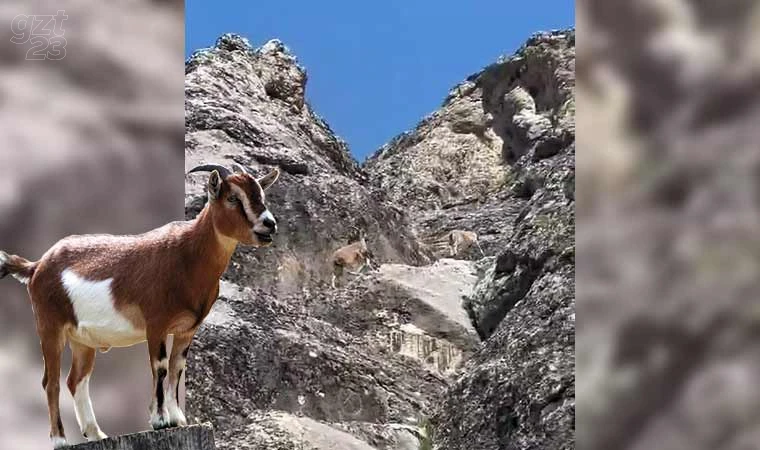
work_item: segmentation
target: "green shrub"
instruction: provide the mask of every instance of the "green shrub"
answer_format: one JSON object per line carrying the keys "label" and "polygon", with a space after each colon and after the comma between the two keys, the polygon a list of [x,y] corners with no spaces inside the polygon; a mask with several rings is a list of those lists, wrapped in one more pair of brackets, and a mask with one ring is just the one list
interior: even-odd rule
{"label": "green shrub", "polygon": [[419,440],[419,450],[433,450],[433,428],[431,422],[427,417],[421,420],[419,427],[419,431],[420,435]]}

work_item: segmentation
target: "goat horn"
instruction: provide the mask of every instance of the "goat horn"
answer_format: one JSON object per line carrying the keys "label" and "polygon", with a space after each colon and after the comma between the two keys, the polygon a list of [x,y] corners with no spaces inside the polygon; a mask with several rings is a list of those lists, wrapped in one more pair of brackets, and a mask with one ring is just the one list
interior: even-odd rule
{"label": "goat horn", "polygon": [[248,174],[248,172],[245,167],[240,164],[236,163],[231,164],[233,168],[233,172],[237,173]]}
{"label": "goat horn", "polygon": [[200,165],[195,167],[186,173],[203,172],[210,172],[215,170],[218,172],[222,179],[225,179],[232,174],[226,167],[216,164],[208,164],[204,165]]}

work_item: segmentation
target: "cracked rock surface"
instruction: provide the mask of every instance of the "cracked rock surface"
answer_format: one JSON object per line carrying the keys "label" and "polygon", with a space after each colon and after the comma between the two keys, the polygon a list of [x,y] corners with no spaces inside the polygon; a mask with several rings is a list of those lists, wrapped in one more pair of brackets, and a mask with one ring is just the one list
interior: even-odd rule
{"label": "cracked rock surface", "polygon": [[[283,43],[273,40],[256,49],[238,35],[223,35],[213,48],[198,51],[186,62],[186,165],[238,162],[261,174],[278,165],[284,172],[266,197],[281,226],[273,246],[263,249],[239,248],[224,277],[220,298],[199,332],[191,351],[187,379],[189,416],[214,422],[220,449],[416,449],[428,438],[436,449],[572,448],[574,443],[574,105],[573,100],[574,30],[535,34],[514,56],[502,58],[453,88],[440,110],[423,120],[415,129],[392,140],[362,165],[351,159],[346,145],[311,108],[305,98],[307,74]],[[334,291],[329,286],[331,252],[356,238],[355,227],[364,230],[378,268],[345,278]],[[477,231],[484,254],[475,248],[450,256],[443,241],[451,229]],[[204,204],[204,175],[187,176],[186,215],[193,217]]]}
{"label": "cracked rock surface", "polygon": [[[575,38],[574,29],[534,34],[513,56],[503,58],[453,88],[441,108],[379,150],[365,165],[373,181],[388,191],[391,197],[412,206],[411,220],[424,245],[436,256],[446,255],[445,241],[448,230],[459,229],[477,232],[486,256],[475,264],[480,278],[463,304],[483,343],[462,368],[433,416],[436,449],[483,449],[574,448],[575,386],[574,370],[575,296],[575,214],[574,185],[575,160],[574,91]],[[481,258],[475,246],[457,257],[468,259]]]}

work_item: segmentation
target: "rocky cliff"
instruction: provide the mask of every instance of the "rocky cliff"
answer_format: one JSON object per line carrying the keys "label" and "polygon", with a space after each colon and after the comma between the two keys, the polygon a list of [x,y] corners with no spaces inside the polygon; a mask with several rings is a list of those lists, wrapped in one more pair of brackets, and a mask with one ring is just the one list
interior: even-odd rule
{"label": "rocky cliff", "polygon": [[489,449],[574,448],[575,383],[574,372],[575,297],[574,186],[575,160],[574,93],[575,38],[573,30],[534,34],[513,56],[503,58],[453,88],[442,107],[422,121],[414,130],[403,134],[382,148],[365,164],[372,180],[388,191],[390,196],[416,207],[410,218],[423,241],[433,247],[449,229],[475,230],[488,257],[479,262],[480,278],[464,305],[483,342],[447,391],[444,403],[435,410],[433,444],[442,449]]}
{"label": "rocky cliff", "polygon": [[[460,261],[422,266],[431,262],[418,243],[407,216],[370,184],[364,170],[351,158],[344,143],[333,134],[328,125],[313,112],[304,97],[306,72],[283,44],[274,40],[255,50],[240,36],[224,35],[213,48],[196,52],[186,63],[186,163],[188,168],[202,162],[241,163],[255,172],[278,165],[284,173],[268,193],[268,201],[281,226],[273,246],[266,249],[239,248],[226,274],[219,302],[197,338],[188,375],[188,402],[191,415],[216,424],[220,448],[292,448],[299,442],[311,442],[303,429],[319,424],[320,430],[383,448],[416,448],[417,426],[447,386],[447,377],[474,349],[479,339],[459,302],[462,295],[470,292],[476,276],[471,263]],[[350,281],[334,292],[329,288],[330,266],[327,258],[336,249],[354,239],[356,227],[364,231],[376,261],[385,264],[380,271]],[[204,176],[187,176],[186,213],[191,218],[205,203]],[[419,282],[431,279],[444,280],[433,293]]]}
{"label": "rocky cliff", "polygon": [[440,108],[421,121],[414,129],[400,135],[378,150],[364,165],[372,180],[394,199],[413,208],[411,217],[423,243],[440,256],[444,256],[440,243],[445,241],[445,232],[455,228],[476,231],[487,254],[495,254],[505,247],[512,234],[515,219],[543,182],[542,177],[554,165],[553,158],[543,164],[539,161],[556,156],[574,140],[574,37],[569,34],[556,33],[533,36],[515,55],[503,58],[455,86],[449,93]]}
{"label": "rocky cliff", "polygon": [[[221,297],[194,343],[187,379],[190,416],[215,423],[219,448],[414,449],[431,444],[436,448],[569,448],[573,446],[574,221],[573,32],[537,34],[514,56],[500,60],[454,88],[440,108],[413,131],[393,140],[361,166],[350,157],[347,147],[305,101],[307,73],[283,44],[273,40],[256,49],[240,36],[223,35],[213,48],[198,51],[186,62],[186,164],[239,162],[257,172],[278,165],[284,173],[267,198],[282,226],[273,246],[265,249],[239,249],[224,277]],[[329,253],[353,239],[356,227],[367,232],[369,246],[380,266],[378,270],[350,279],[336,290],[329,289]],[[486,258],[470,251],[449,260],[439,243],[454,228],[478,232]],[[190,218],[204,205],[203,176],[187,177],[186,212]],[[412,206],[408,212],[392,206],[401,203]]]}
{"label": "rocky cliff", "polygon": [[[276,285],[281,291],[290,291],[326,277],[326,262],[333,250],[355,237],[355,227],[365,231],[376,257],[383,261],[418,264],[426,260],[410,231],[406,217],[386,199],[369,187],[365,173],[350,156],[346,146],[312,110],[304,98],[306,72],[283,44],[274,40],[255,50],[243,37],[226,35],[219,39],[214,48],[197,51],[186,63],[186,164],[188,168],[202,162],[241,163],[256,172],[262,167],[279,166],[284,172],[276,188],[267,196],[279,221],[281,232],[275,243],[277,250],[256,252],[242,248],[236,254],[231,273],[240,281],[250,285],[252,270],[239,270],[256,263],[256,284]],[[203,175],[187,179],[187,213],[200,211],[205,201]]]}

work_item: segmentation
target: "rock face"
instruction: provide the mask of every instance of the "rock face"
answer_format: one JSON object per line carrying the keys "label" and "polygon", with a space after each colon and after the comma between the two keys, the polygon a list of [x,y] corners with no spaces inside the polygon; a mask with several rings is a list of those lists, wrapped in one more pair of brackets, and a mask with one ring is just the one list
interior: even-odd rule
{"label": "rock face", "polygon": [[[440,111],[427,118],[413,131],[391,141],[362,166],[352,160],[345,145],[305,101],[306,73],[282,43],[272,40],[256,50],[238,35],[221,36],[214,48],[198,51],[186,63],[187,165],[238,162],[262,173],[277,165],[284,173],[266,196],[282,227],[271,248],[238,250],[224,277],[220,299],[199,332],[190,357],[187,379],[189,416],[215,423],[218,448],[416,449],[431,443],[439,449],[566,448],[573,447],[574,381],[574,214],[573,210],[574,136],[572,99],[573,31],[534,36],[515,57],[498,61],[453,89]],[[329,288],[329,254],[354,238],[356,227],[365,231],[378,268],[344,281],[338,289]],[[485,257],[474,247],[450,259],[442,240],[452,228],[478,232]],[[187,176],[186,215],[193,217],[205,203],[204,175]],[[392,206],[401,203],[411,208],[411,213]]]}
{"label": "rock face", "polygon": [[[380,310],[355,311],[349,299],[361,295],[365,285],[353,291],[343,291],[340,301],[329,303],[328,299],[317,296],[308,299],[313,305],[304,304],[304,295],[278,298],[259,290],[243,289],[232,283],[224,283],[221,299],[198,336],[188,374],[188,405],[194,415],[214,421],[219,437],[219,448],[239,448],[232,444],[240,441],[240,430],[265,411],[272,409],[305,416],[339,427],[351,423],[358,427],[375,424],[416,425],[421,411],[427,410],[447,386],[443,375],[424,366],[421,360],[392,351],[389,338],[375,337],[372,328],[393,329],[384,322],[392,320]],[[398,304],[392,313],[411,315],[411,311]],[[394,448],[392,435],[384,448]]]}
{"label": "rock face", "polygon": [[[242,436],[233,437],[231,444],[233,448],[243,450],[286,449],[294,448],[307,450],[316,450],[332,448],[350,450],[375,450],[372,446],[348,433],[329,426],[308,417],[298,416],[280,412],[269,412],[249,416],[249,422]],[[412,450],[416,447],[408,447]]]}
{"label": "rock face", "polygon": [[[311,283],[329,278],[327,260],[333,251],[355,238],[357,228],[365,231],[376,258],[382,261],[417,264],[427,261],[401,212],[367,185],[366,176],[349,154],[346,146],[312,110],[304,98],[306,73],[280,41],[272,41],[254,50],[243,37],[224,34],[213,49],[197,51],[186,63],[186,165],[190,168],[203,162],[230,163],[234,161],[249,167],[253,172],[262,172],[273,166],[279,166],[283,172],[275,187],[266,196],[273,212],[279,219],[280,233],[275,242],[277,251],[252,251],[241,248],[236,254],[232,269],[234,279],[248,285],[276,285],[280,291],[291,292]],[[186,210],[192,216],[205,204],[205,175],[194,175],[188,178]],[[256,279],[251,278],[252,272],[239,267],[256,264]]]}
{"label": "rock face", "polygon": [[[305,440],[298,430],[329,429],[337,436],[346,435],[373,448],[399,448],[417,441],[416,427],[447,387],[447,378],[475,348],[479,340],[461,305],[461,296],[469,293],[477,277],[471,263],[457,260],[420,268],[430,260],[419,244],[407,217],[376,188],[324,121],[313,112],[304,98],[306,74],[284,45],[274,40],[255,50],[240,36],[224,35],[213,48],[196,52],[186,63],[186,167],[208,162],[227,164],[235,161],[262,173],[277,165],[283,170],[280,180],[267,192],[267,200],[281,227],[273,246],[265,249],[239,248],[226,274],[220,299],[195,341],[187,378],[189,415],[215,423],[219,448],[297,448]],[[328,258],[334,250],[356,238],[356,228],[365,231],[375,262],[384,263],[378,271],[345,281],[336,292],[329,288],[331,269]],[[205,175],[187,176],[186,215],[193,218],[205,203]],[[424,287],[425,280],[446,280],[433,291]]]}
{"label": "rock face", "polygon": [[[435,446],[442,449],[483,449],[574,448],[575,383],[574,372],[575,295],[574,226],[574,30],[536,34],[514,56],[498,61],[454,88],[441,109],[422,121],[413,132],[401,135],[374,155],[366,166],[373,180],[389,191],[391,195],[418,208],[411,218],[421,236],[431,243],[449,229],[464,229],[477,232],[488,257],[477,263],[481,278],[464,304],[483,344],[467,362],[434,414]],[[463,188],[463,193],[448,188],[454,184]]]}
{"label": "rock face", "polygon": [[[480,236],[481,245],[487,254],[496,254],[507,245],[517,216],[543,182],[541,166],[554,166],[552,162],[540,164],[540,160],[554,156],[574,142],[574,33],[552,33],[532,37],[514,56],[500,60],[454,87],[446,98],[441,108],[421,121],[414,130],[399,135],[375,153],[364,165],[373,180],[393,199],[413,209],[412,219],[422,239],[437,256],[447,253],[443,245],[448,231],[455,229],[474,231]],[[530,152],[528,159],[521,158]],[[480,255],[476,250],[471,256]]]}

